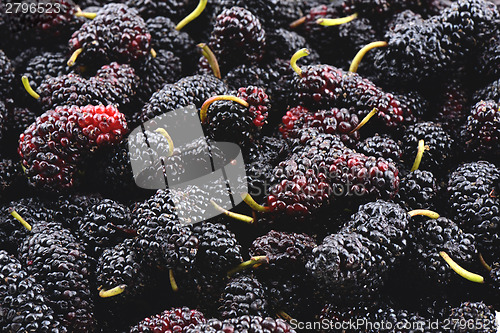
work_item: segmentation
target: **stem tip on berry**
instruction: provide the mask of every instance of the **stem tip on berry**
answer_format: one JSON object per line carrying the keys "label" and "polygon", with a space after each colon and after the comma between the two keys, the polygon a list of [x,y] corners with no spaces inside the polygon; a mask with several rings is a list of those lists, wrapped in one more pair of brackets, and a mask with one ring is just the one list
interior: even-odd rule
{"label": "stem tip on berry", "polygon": [[204,10],[207,4],[207,0],[200,0],[196,8],[187,16],[178,23],[175,28],[178,32],[180,30],[189,23],[198,17]]}
{"label": "stem tip on berry", "polygon": [[250,260],[243,262],[237,266],[227,272],[227,276],[230,277],[239,272],[249,268],[254,268],[259,266],[265,263],[269,263],[269,258],[266,256],[255,256],[250,259]]}
{"label": "stem tip on berry", "polygon": [[221,74],[219,65],[214,53],[211,50],[207,44],[203,43],[198,43],[197,46],[202,49],[202,54],[207,60],[211,68],[213,73],[216,78],[221,79]]}
{"label": "stem tip on berry", "polygon": [[261,205],[256,202],[250,194],[246,193],[242,193],[241,196],[243,200],[253,211],[264,212],[268,212],[270,211],[270,207],[266,207]]}
{"label": "stem tip on berry", "polygon": [[446,262],[450,267],[452,269],[459,275],[464,278],[472,282],[479,283],[484,283],[484,278],[481,276],[477,274],[468,271],[463,268],[450,258],[446,252],[442,251],[438,253],[440,254],[440,255]]}
{"label": "stem tip on berry", "polygon": [[9,210],[10,214],[16,219],[29,231],[33,230],[32,229],[32,226],[27,222],[16,212],[14,208],[10,207]]}
{"label": "stem tip on berry", "polygon": [[426,146],[423,139],[420,139],[418,145],[418,149],[416,157],[413,165],[410,171],[412,172],[418,169],[420,165],[423,155],[423,154],[425,150],[429,150],[429,146]]}
{"label": "stem tip on berry", "polygon": [[293,319],[289,314],[281,310],[277,312],[277,315],[281,318],[289,322],[291,322]]}
{"label": "stem tip on berry", "polygon": [[31,86],[27,77],[28,76],[22,76],[22,83],[25,89],[28,93],[31,96],[36,99],[39,99],[40,97],[40,96]]}
{"label": "stem tip on berry", "polygon": [[304,17],[302,17],[292,22],[289,26],[291,28],[295,28],[305,23],[306,19],[305,15]]}
{"label": "stem tip on berry", "polygon": [[78,56],[82,53],[83,49],[84,48],[80,48],[76,50],[75,50],[66,64],[70,67],[74,65]]}
{"label": "stem tip on berry", "polygon": [[491,271],[492,269],[492,267],[486,263],[486,262],[483,257],[481,253],[478,254],[479,260],[481,264],[486,270]]}

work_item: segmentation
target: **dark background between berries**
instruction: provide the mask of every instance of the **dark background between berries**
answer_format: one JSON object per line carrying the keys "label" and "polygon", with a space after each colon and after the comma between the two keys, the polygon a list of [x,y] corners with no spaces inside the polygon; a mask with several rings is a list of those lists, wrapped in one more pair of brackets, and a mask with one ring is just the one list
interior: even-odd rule
{"label": "dark background between berries", "polygon": [[[209,0],[201,15],[179,31],[175,26],[198,6],[198,0],[39,0],[61,9],[60,13],[6,13],[18,0],[0,1],[0,332],[189,332],[246,333],[297,332],[294,322],[345,322],[360,319],[388,324],[441,321],[440,329],[409,330],[357,328],[348,332],[497,332],[493,324],[500,300],[500,0]],[[227,187],[208,184],[177,189],[148,190],[136,186],[128,146],[137,162],[151,161],[146,177],[161,177],[165,167],[180,180],[189,163],[205,164],[222,153],[214,146],[207,155],[200,139],[172,150],[163,136],[151,130],[130,134],[134,129],[160,115],[192,104],[199,109],[208,98],[230,94],[246,101],[249,107],[227,100],[212,102],[202,126],[209,143],[228,140],[241,146],[249,192],[267,211],[254,211],[243,202],[232,211],[254,218],[251,225],[222,214],[192,225],[180,224],[180,210],[196,219],[210,209],[202,200],[211,194],[228,195]],[[440,257],[443,250],[460,266],[485,278],[481,285],[462,278]],[[368,51],[355,74],[348,71],[351,60],[363,45],[382,40],[389,45]],[[217,59],[222,78],[216,78],[198,43],[206,43]],[[317,18],[342,18],[355,14],[358,18],[337,26],[319,26]],[[301,75],[293,70],[289,59],[304,47],[310,54],[297,60]],[[407,214],[413,209],[434,210],[441,216],[437,219]],[[419,169],[412,171],[420,140],[425,142]],[[242,262],[265,255],[257,265],[235,270]],[[20,80],[24,75],[40,99],[31,97]],[[359,130],[352,132],[374,107],[379,111]],[[29,232],[10,213],[15,211],[33,227]],[[446,329],[443,324],[453,320],[471,325]],[[74,51],[82,49],[73,66],[66,64]],[[122,292],[112,297],[99,297],[115,287]],[[93,20],[76,14],[81,11],[97,14]],[[346,332],[322,327],[321,332]]]}

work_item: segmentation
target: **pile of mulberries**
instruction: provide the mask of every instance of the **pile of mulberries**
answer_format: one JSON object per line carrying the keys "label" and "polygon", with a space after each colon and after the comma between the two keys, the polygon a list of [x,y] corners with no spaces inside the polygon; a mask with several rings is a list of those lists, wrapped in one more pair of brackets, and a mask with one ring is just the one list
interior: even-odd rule
{"label": "pile of mulberries", "polygon": [[496,0],[88,0],[39,0],[26,3],[0,0],[0,332],[121,332],[236,333],[353,332],[498,332],[499,326],[494,319],[500,309],[500,10]]}

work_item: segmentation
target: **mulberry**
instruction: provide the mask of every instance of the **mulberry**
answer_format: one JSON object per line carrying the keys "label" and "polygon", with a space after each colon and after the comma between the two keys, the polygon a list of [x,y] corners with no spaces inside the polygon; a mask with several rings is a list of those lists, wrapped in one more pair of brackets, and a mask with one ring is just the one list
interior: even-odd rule
{"label": "mulberry", "polygon": [[[116,61],[128,63],[144,59],[149,53],[151,48],[150,44],[151,36],[147,29],[146,24],[135,9],[129,7],[123,4],[107,4],[98,11],[96,18],[82,25],[80,29],[74,32],[69,41],[69,48],[73,56],[70,60],[71,64],[77,60],[82,63],[87,63],[91,64],[98,63],[108,63],[112,61]],[[74,59],[76,55],[78,58]]]}
{"label": "mulberry", "polygon": [[61,323],[56,320],[53,309],[48,304],[43,286],[35,281],[35,279],[26,272],[19,261],[5,251],[0,249],[0,303],[2,307],[2,317],[0,320],[0,326],[5,332],[24,331],[43,331],[47,332],[52,331],[65,332],[68,330]]}
{"label": "mulberry", "polygon": [[450,174],[445,199],[449,204],[448,212],[451,219],[457,222],[464,232],[470,233],[474,235],[478,249],[488,261],[490,256],[494,259],[497,252],[499,242],[498,229],[500,225],[500,221],[497,212],[500,208],[500,204],[499,200],[490,194],[500,179],[500,172],[495,165],[485,161],[478,161],[476,162],[466,163],[460,166]]}
{"label": "mulberry", "polygon": [[380,157],[392,162],[396,164],[399,163],[402,157],[402,150],[397,142],[392,139],[387,135],[382,135],[376,134],[373,136],[368,138],[363,141],[357,143],[356,148],[357,151],[364,154],[368,156]]}
{"label": "mulberry", "polygon": [[75,106],[71,107],[58,107],[43,114],[20,136],[18,151],[27,174],[30,179],[31,184],[48,189],[65,189],[73,186],[78,163],[82,160],[82,155],[102,146],[119,142],[127,130],[127,126],[123,116],[114,106],[88,106],[81,108]]}
{"label": "mulberry", "polygon": [[92,332],[95,328],[95,321],[93,313],[93,301],[90,289],[89,262],[82,245],[76,241],[69,231],[54,223],[35,225],[30,236],[24,240],[20,247],[19,252],[21,260],[26,265],[28,273],[33,275],[36,281],[44,286],[49,305],[54,309],[55,316],[69,331],[78,332]]}
{"label": "mulberry", "polygon": [[263,57],[263,50],[265,49],[266,41],[265,32],[258,18],[251,12],[244,8],[235,6],[224,10],[216,17],[213,30],[210,39],[209,45],[218,59],[222,69],[225,73],[236,65],[260,61]]}
{"label": "mulberry", "polygon": [[441,217],[434,220],[432,219],[420,224],[416,230],[416,238],[412,258],[423,276],[436,284],[448,285],[454,282],[461,282],[465,280],[458,276],[439,255],[439,251],[444,251],[456,261],[462,267],[474,267],[474,263],[477,259],[478,253],[475,247],[475,240],[473,235],[464,232],[452,221],[446,218]]}

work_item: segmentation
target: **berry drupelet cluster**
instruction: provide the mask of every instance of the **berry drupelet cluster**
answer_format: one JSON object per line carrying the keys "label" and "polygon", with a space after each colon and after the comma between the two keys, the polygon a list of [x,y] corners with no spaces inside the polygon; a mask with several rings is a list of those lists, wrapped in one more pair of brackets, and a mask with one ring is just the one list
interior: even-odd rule
{"label": "berry drupelet cluster", "polygon": [[312,258],[307,262],[306,267],[327,297],[337,302],[348,303],[354,305],[364,299],[376,297],[377,289],[382,286],[389,271],[394,268],[404,255],[407,249],[408,239],[409,217],[406,211],[396,204],[379,200],[361,206],[341,230],[326,237],[321,244],[312,251]]}
{"label": "berry drupelet cluster", "polygon": [[286,114],[282,119],[283,123],[280,130],[284,137],[296,137],[301,129],[309,127],[315,128],[322,132],[330,134],[335,134],[339,135],[346,146],[353,146],[359,140],[360,136],[359,132],[352,132],[360,122],[357,115],[353,107],[348,109],[344,108],[340,109],[336,108],[312,112],[301,106],[297,106],[288,110]]}
{"label": "berry drupelet cluster", "polygon": [[206,320],[203,314],[196,310],[192,310],[186,307],[174,308],[170,310],[166,310],[156,315],[146,318],[130,329],[130,333],[147,332],[166,332],[180,329],[185,330],[194,326],[204,324]]}
{"label": "berry drupelet cluster", "polygon": [[146,24],[135,9],[129,7],[123,4],[113,3],[104,6],[98,11],[95,19],[82,25],[82,27],[73,34],[69,41],[69,49],[71,53],[81,50],[81,53],[76,60],[85,63],[98,60],[102,62],[117,61],[125,62],[138,61],[148,56],[150,49],[151,36],[146,27]]}
{"label": "berry drupelet cluster", "polygon": [[494,164],[484,161],[478,161],[463,164],[453,171],[449,176],[445,198],[449,204],[449,217],[459,225],[466,232],[472,233],[476,239],[476,245],[485,258],[495,258],[497,253],[496,246],[499,242],[497,230],[499,225],[499,218],[496,212],[499,208],[500,203],[498,198],[492,192],[498,182],[500,175],[500,171]]}
{"label": "berry drupelet cluster", "polygon": [[88,153],[102,146],[111,145],[119,142],[128,129],[123,115],[113,106],[106,106],[67,107],[58,107],[43,114],[20,135],[18,151],[22,159],[22,163],[32,184],[41,186],[49,189],[54,188],[63,189],[72,187],[75,181],[74,177],[83,154]]}
{"label": "berry drupelet cluster", "polygon": [[488,101],[481,101],[477,103],[472,107],[464,128],[462,132],[463,140],[465,141],[466,149],[475,156],[482,158],[489,159],[492,155],[497,156],[498,152],[497,148],[500,138],[500,103],[490,100]]}
{"label": "berry drupelet cluster", "polygon": [[53,309],[47,303],[44,287],[31,276],[26,271],[21,264],[15,257],[4,250],[0,250],[0,292],[2,311],[2,319],[0,319],[0,325],[7,331],[53,331],[66,332],[67,330],[56,318]]}

